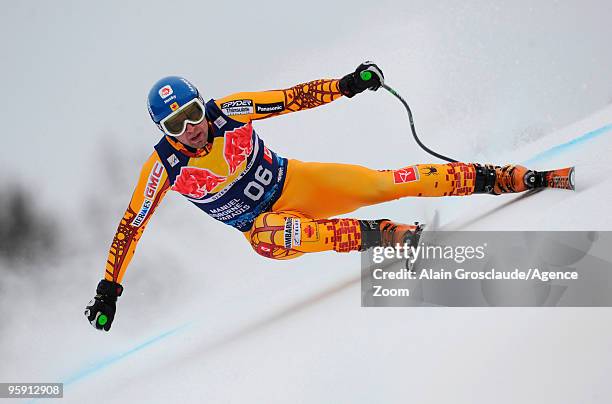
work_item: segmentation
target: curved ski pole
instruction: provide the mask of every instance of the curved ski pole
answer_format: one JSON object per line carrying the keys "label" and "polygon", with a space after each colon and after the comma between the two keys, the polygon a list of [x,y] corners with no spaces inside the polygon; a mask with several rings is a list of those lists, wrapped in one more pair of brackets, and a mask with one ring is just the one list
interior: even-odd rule
{"label": "curved ski pole", "polygon": [[418,145],[427,152],[436,157],[443,160],[450,162],[457,162],[457,160],[447,157],[434,151],[430,149],[421,142],[417,135],[411,110],[407,102],[392,88],[386,84],[383,84],[382,87],[402,102],[408,114],[411,130],[414,138]]}

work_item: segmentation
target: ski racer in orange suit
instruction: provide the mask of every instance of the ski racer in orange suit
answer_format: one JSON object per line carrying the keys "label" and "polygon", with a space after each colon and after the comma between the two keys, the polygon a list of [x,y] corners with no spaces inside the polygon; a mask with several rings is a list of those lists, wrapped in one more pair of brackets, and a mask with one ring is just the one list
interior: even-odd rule
{"label": "ski racer in orange suit", "polygon": [[256,253],[272,259],[291,259],[306,253],[333,250],[339,252],[362,251],[375,246],[391,246],[407,243],[416,245],[422,226],[395,223],[389,220],[364,220],[332,217],[351,212],[358,208],[404,197],[466,196],[475,193],[495,194],[524,191],[530,187],[523,181],[527,168],[510,165],[504,167],[466,163],[432,164],[411,164],[393,170],[375,170],[356,165],[299,161],[282,157],[266,146],[253,127],[254,121],[317,107],[344,97],[350,98],[367,89],[378,90],[385,80],[381,69],[373,62],[365,62],[341,79],[319,79],[279,90],[238,93],[205,102],[197,88],[186,79],[172,75],[156,82],[149,93],[148,107],[151,117],[164,134],[143,166],[136,187],[111,244],[103,279],[99,282],[95,296],[85,310],[85,315],[96,329],[108,331],[114,319],[117,298],[124,291],[121,282],[139,240],[153,213],[169,190],[181,193],[186,199],[211,216],[241,231]]}

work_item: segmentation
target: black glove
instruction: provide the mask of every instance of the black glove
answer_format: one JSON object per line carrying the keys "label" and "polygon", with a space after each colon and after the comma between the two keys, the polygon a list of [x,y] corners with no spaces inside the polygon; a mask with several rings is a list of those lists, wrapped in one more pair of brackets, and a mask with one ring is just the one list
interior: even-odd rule
{"label": "black glove", "polygon": [[362,92],[367,89],[376,90],[384,84],[384,75],[381,69],[374,63],[370,61],[366,61],[359,65],[355,71],[343,77],[339,82],[339,87],[342,94],[350,98],[357,94]]}
{"label": "black glove", "polygon": [[96,329],[100,330],[109,331],[115,315],[117,298],[122,294],[123,288],[120,284],[103,279],[99,283],[96,291],[96,295],[89,303],[86,307],[84,313],[88,320]]}

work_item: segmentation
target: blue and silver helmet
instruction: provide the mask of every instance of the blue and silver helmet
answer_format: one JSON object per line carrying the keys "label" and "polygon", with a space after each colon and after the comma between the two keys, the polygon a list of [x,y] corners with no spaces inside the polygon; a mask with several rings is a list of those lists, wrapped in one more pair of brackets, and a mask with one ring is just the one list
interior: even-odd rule
{"label": "blue and silver helmet", "polygon": [[161,79],[154,84],[148,94],[148,110],[152,119],[163,132],[163,129],[160,124],[161,121],[189,102],[197,98],[204,104],[203,100],[197,88],[185,78],[177,76],[169,76]]}

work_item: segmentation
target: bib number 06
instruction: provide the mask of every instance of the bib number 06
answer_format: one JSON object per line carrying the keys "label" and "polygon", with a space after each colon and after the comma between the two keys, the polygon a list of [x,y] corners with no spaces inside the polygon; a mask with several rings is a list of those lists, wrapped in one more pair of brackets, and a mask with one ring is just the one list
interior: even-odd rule
{"label": "bib number 06", "polygon": [[261,166],[259,166],[256,171],[254,177],[256,179],[248,183],[244,190],[244,194],[248,197],[254,201],[258,201],[262,197],[264,193],[264,186],[268,185],[272,182],[273,176],[272,172],[268,169]]}

